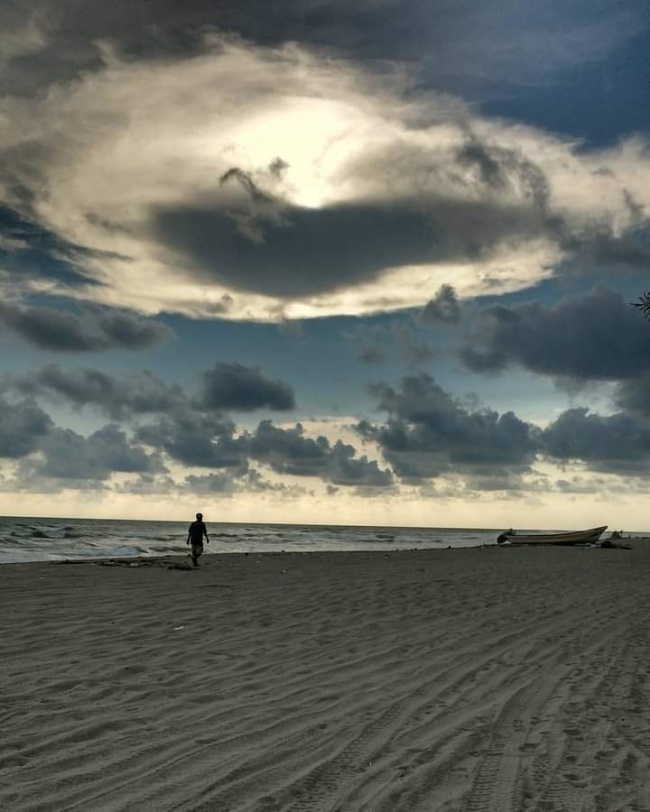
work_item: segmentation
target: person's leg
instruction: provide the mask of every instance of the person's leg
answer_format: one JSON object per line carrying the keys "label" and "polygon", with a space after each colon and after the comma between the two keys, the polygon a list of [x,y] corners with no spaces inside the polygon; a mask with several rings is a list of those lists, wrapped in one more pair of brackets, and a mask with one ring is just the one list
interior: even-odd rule
{"label": "person's leg", "polygon": [[195,566],[198,567],[199,565],[199,558],[203,552],[203,547],[202,543],[197,545],[192,545],[192,559]]}

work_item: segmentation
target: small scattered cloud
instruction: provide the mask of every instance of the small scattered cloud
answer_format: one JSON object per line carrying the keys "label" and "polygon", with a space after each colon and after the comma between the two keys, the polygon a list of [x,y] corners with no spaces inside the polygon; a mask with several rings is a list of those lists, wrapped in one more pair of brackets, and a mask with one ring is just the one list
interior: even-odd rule
{"label": "small scattered cloud", "polygon": [[295,408],[295,397],[293,389],[283,381],[267,379],[258,368],[247,367],[238,363],[217,362],[212,368],[202,374],[202,389],[199,395],[199,402],[202,408],[226,411],[241,411],[248,412],[264,408],[273,410],[286,411]]}
{"label": "small scattered cloud", "polygon": [[445,284],[440,287],[434,297],[428,301],[421,313],[420,319],[423,324],[432,324],[438,322],[455,324],[460,320],[461,310],[460,304],[455,290],[451,285]]}

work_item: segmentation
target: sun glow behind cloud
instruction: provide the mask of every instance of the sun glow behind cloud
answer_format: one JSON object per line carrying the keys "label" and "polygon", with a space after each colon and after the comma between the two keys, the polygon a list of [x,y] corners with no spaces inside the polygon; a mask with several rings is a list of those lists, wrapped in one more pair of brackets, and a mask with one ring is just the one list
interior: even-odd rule
{"label": "sun glow behind cloud", "polygon": [[[0,128],[0,145],[18,150],[38,144],[27,165],[16,162],[12,182],[31,193],[35,218],[61,239],[86,249],[82,271],[103,284],[70,289],[41,279],[31,287],[153,313],[162,311],[264,321],[342,314],[361,314],[424,305],[441,283],[452,283],[461,297],[517,291],[550,276],[567,251],[549,223],[561,217],[564,231],[574,236],[605,225],[615,237],[634,224],[635,213],[650,205],[650,162],[644,142],[638,139],[599,153],[581,153],[578,145],[531,128],[483,118],[446,96],[413,96],[403,72],[377,78],[346,62],[317,57],[296,46],[273,49],[213,37],[202,56],[142,63],[106,51],[104,69],[52,89],[46,97],[8,102],[7,126]],[[329,288],[279,297],[242,281],[235,291],[228,281],[238,275],[232,259],[213,251],[211,271],[198,273],[195,255],[167,242],[154,227],[156,211],[166,207],[179,212],[196,206],[237,223],[238,235],[266,250],[269,232],[279,232],[289,241],[300,233],[290,213],[360,207],[376,212],[400,212],[429,224],[431,257],[415,262],[385,258],[385,264],[362,278],[343,277]],[[312,259],[307,245],[296,274],[309,276]],[[374,242],[377,233],[359,231],[357,251]],[[234,167],[249,186],[221,182]],[[18,206],[6,182],[4,199]]]}

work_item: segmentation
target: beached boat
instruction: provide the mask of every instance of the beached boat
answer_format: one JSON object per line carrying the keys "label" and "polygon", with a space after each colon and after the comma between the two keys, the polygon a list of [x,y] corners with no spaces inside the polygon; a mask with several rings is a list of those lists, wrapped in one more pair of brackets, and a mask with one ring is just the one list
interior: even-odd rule
{"label": "beached boat", "polygon": [[607,529],[607,525],[580,531],[566,532],[543,534],[521,534],[514,531],[507,531],[499,536],[497,540],[499,544],[506,544],[509,546],[522,546],[529,545],[533,546],[542,545],[557,545],[568,546],[581,544],[596,543],[602,534]]}

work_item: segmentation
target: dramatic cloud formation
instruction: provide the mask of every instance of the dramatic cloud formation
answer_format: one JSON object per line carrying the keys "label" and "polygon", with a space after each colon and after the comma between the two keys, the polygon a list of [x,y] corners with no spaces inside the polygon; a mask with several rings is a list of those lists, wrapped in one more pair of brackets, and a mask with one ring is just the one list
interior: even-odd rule
{"label": "dramatic cloud formation", "polygon": [[630,303],[645,289],[650,258],[650,117],[645,100],[649,24],[645,0],[566,0],[562,3],[446,0],[241,0],[149,0],[145,3],[26,0],[0,5],[0,410],[0,494],[59,493],[61,510],[72,493],[96,494],[80,506],[130,504],[139,516],[157,499],[182,502],[194,493],[237,506],[232,515],[246,518],[262,503],[277,505],[277,520],[366,520],[362,496],[372,499],[386,521],[445,522],[435,510],[455,502],[459,524],[476,522],[462,499],[480,499],[483,506],[549,500],[547,518],[560,521],[552,506],[577,504],[573,495],[620,488],[626,475],[639,493],[650,472],[650,325]]}
{"label": "dramatic cloud formation", "polygon": [[[20,489],[111,488],[120,493],[163,493],[186,487],[198,493],[228,495],[269,491],[290,499],[306,492],[300,480],[326,483],[332,496],[341,488],[399,496],[403,488],[436,480],[444,483],[442,494],[547,491],[552,485],[535,470],[540,462],[611,475],[650,476],[650,425],[645,416],[630,410],[603,417],[584,408],[568,409],[543,429],[506,412],[463,405],[426,374],[405,376],[397,388],[381,383],[371,387],[379,409],[388,415],[382,424],[361,420],[353,427],[363,442],[376,451],[361,455],[353,444],[307,432],[301,423],[283,427],[263,419],[254,430],[238,430],[231,418],[147,374],[121,380],[79,369],[70,375],[53,364],[31,375],[3,377],[4,396],[0,398],[0,456],[16,463],[14,486]],[[37,395],[119,416],[122,425],[112,423],[84,436],[73,430],[61,428],[33,401]],[[582,478],[559,488],[586,488]],[[115,475],[137,475],[135,480],[117,481]],[[28,399],[12,400],[28,392]]]}
{"label": "dramatic cloud formation", "polygon": [[[164,310],[234,319],[277,320],[343,313],[357,314],[427,305],[429,291],[450,283],[460,297],[518,290],[561,271],[560,262],[584,256],[601,263],[643,263],[650,169],[645,142],[640,138],[597,152],[541,131],[483,117],[449,95],[414,93],[411,80],[397,70],[380,76],[355,63],[329,59],[296,46],[264,47],[212,33],[192,53],[129,58],[105,47],[101,62],[74,82],[57,84],[45,96],[7,98],[0,133],[0,199],[13,217],[52,237],[39,245],[33,273],[20,277],[9,260],[6,272],[27,291],[48,286],[49,292],[155,313]],[[70,246],[64,268],[52,263],[60,255],[53,244]],[[23,246],[7,252],[21,256]]]}

